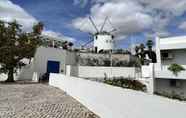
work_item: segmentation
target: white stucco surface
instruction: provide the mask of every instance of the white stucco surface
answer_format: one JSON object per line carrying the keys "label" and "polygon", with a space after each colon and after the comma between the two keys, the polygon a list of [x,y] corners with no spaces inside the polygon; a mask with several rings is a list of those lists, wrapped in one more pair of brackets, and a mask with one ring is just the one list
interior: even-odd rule
{"label": "white stucco surface", "polygon": [[75,53],[66,51],[62,49],[51,48],[39,47],[36,52],[33,64],[34,64],[34,71],[38,73],[39,76],[41,76],[45,73],[47,72],[47,62],[50,61],[56,61],[60,62],[60,70],[59,74],[61,72],[65,72],[66,65],[68,64],[75,65],[76,63],[76,57]]}
{"label": "white stucco surface", "polygon": [[[178,36],[180,37],[175,37],[161,38],[157,37],[156,40],[156,49],[157,59],[157,63],[155,67],[155,74],[156,78],[169,79],[186,79],[186,71],[183,71],[178,74],[178,76],[173,75],[168,69],[169,66],[174,63],[178,64],[182,66],[186,69],[186,36]],[[171,56],[169,57],[168,55],[168,58],[162,57],[162,53],[166,53]]]}
{"label": "white stucco surface", "polygon": [[2,74],[4,73],[0,74],[0,81],[5,81],[7,78],[7,74]]}
{"label": "white stucco surface", "polygon": [[155,76],[156,78],[169,79],[179,79],[183,80],[181,79],[186,80],[186,71],[183,71],[179,72],[177,76],[172,73],[171,71],[167,70],[158,70],[160,71],[156,70],[155,72]]}
{"label": "white stucco surface", "polygon": [[101,83],[91,81],[73,77],[57,74],[51,74],[50,77],[49,84],[52,86],[57,87],[64,90],[65,91],[70,95],[76,99],[87,107],[102,118],[185,118],[186,114],[186,103],[157,96],[153,95],[150,95],[145,93],[127,89],[123,89],[118,87],[115,87]]}
{"label": "white stucco surface", "polygon": [[164,38],[160,38],[160,50],[168,50],[171,49],[169,50],[176,49],[186,49],[186,36],[179,36],[177,37],[172,37]]}
{"label": "white stucco surface", "polygon": [[71,75],[76,75],[74,74],[75,72],[77,76],[83,78],[98,78],[102,79],[106,77],[105,76],[109,78],[112,77],[120,77],[131,78],[135,78],[135,68],[133,67],[106,67],[90,66],[78,66],[76,67],[71,67]]}
{"label": "white stucco surface", "polygon": [[101,50],[103,49],[104,50],[113,50],[114,48],[114,41],[112,37],[112,35],[104,34],[98,34],[100,35],[95,35],[94,38],[94,47],[97,47],[99,52]]}

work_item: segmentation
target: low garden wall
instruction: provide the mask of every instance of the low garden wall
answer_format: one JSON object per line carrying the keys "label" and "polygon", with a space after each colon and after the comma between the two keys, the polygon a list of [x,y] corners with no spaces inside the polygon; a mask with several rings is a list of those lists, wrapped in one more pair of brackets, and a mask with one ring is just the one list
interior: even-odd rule
{"label": "low garden wall", "polygon": [[75,76],[83,78],[97,78],[102,79],[106,77],[110,78],[113,77],[118,77],[131,78],[135,78],[136,76],[136,74],[135,67],[103,67],[87,66],[67,66],[67,69],[68,75]]}

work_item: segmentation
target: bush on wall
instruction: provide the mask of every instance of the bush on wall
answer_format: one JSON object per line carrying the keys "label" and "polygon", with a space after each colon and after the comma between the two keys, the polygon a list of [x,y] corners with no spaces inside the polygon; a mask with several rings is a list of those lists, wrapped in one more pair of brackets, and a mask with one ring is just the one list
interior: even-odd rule
{"label": "bush on wall", "polygon": [[140,81],[131,79],[127,79],[122,77],[118,78],[110,79],[106,79],[105,78],[104,83],[111,85],[120,87],[125,88],[136,90],[141,91],[146,91],[146,85],[142,84]]}

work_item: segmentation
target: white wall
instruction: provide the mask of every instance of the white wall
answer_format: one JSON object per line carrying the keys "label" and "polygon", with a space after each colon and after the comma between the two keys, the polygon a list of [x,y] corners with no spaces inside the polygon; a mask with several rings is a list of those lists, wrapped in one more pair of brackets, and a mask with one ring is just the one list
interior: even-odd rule
{"label": "white wall", "polygon": [[[53,61],[59,61],[60,63],[60,64],[64,62],[65,62],[64,51],[60,50],[62,49],[49,48],[39,47],[36,52],[34,60],[34,71],[38,72],[39,77],[40,76],[44,74],[45,72],[46,74],[47,68],[47,64],[48,60]],[[60,71],[62,69],[61,65],[60,67]]]}
{"label": "white wall", "polygon": [[8,77],[7,74],[5,74],[1,73],[0,76],[0,81],[5,81],[7,78]]}
{"label": "white wall", "polygon": [[[148,92],[150,93],[154,93],[155,92],[163,94],[167,94],[171,95],[173,90],[176,94],[177,94],[186,98],[186,73],[185,71],[181,72],[176,76],[171,72],[167,70],[153,70],[152,64],[148,65],[150,66],[142,66],[142,78],[144,78],[144,81],[140,81],[143,82],[145,84],[146,84]],[[181,81],[182,86],[178,88],[176,87],[171,87],[170,84],[170,80],[172,79],[176,79],[177,81]]]}
{"label": "white wall", "polygon": [[48,60],[53,61],[59,61],[60,63],[60,73],[62,70],[65,74],[66,63],[67,64],[75,65],[76,63],[76,57],[75,53],[69,52],[61,49],[51,48],[39,47],[37,50],[36,55],[35,53],[34,64],[34,71],[38,73],[39,76],[44,75],[42,74],[46,73],[47,69],[47,64]]}
{"label": "white wall", "polygon": [[163,70],[159,71],[161,70],[156,70],[155,72],[155,76],[156,78],[167,79],[177,79],[186,80],[186,71],[183,71],[179,72],[177,76],[172,73],[171,71],[167,70]]}
{"label": "white wall", "polygon": [[[116,77],[135,78],[135,68],[133,67],[102,67],[86,66],[79,66],[77,67],[71,67],[74,68],[70,71],[72,72],[76,72],[78,77],[87,78],[98,78],[102,79],[105,78],[105,73],[108,78],[112,77]],[[78,70],[78,72],[76,71],[73,70]],[[72,74],[70,75],[74,75],[76,74]]]}
{"label": "white wall", "polygon": [[[158,66],[159,70],[166,68],[169,65],[173,63],[176,63],[182,65],[186,67],[186,36],[178,36],[180,37],[175,37],[161,38],[157,37],[156,40],[156,48],[157,60],[159,67]],[[161,53],[163,52],[168,52],[173,54],[173,59],[165,60],[164,61],[161,57]]]}
{"label": "white wall", "polygon": [[176,37],[170,37],[164,38],[160,38],[160,50],[167,50],[172,49],[170,50],[175,49],[186,49],[186,36],[178,36]]}
{"label": "white wall", "polygon": [[185,118],[186,104],[186,103],[175,101],[157,96],[149,95],[145,93],[131,90],[127,89],[123,89],[118,87],[115,87],[101,83],[95,82],[89,80],[85,80],[80,78],[73,77],[57,74],[52,74],[50,75],[49,84],[52,86],[57,87],[65,91],[88,108],[102,118]]}
{"label": "white wall", "polygon": [[148,65],[142,66],[141,69],[142,73],[141,71],[142,75],[142,78],[140,79],[141,78],[137,79],[140,80],[142,79],[142,81],[141,82],[146,85],[147,89],[147,92],[151,94],[154,94],[155,90],[155,84],[156,80],[155,82],[154,69],[154,65],[156,64],[151,63]]}
{"label": "white wall", "polygon": [[97,47],[99,52],[101,50],[103,49],[106,50],[111,50],[112,49],[113,51],[114,47],[114,40],[112,39],[112,35],[104,34],[97,34],[99,35],[95,35],[94,38],[94,47]]}
{"label": "white wall", "polygon": [[[0,73],[0,81],[4,81],[7,80],[8,76],[8,74],[2,73]],[[14,80],[19,80],[20,70],[18,68],[17,73],[14,73]]]}
{"label": "white wall", "polygon": [[19,75],[18,80],[32,80],[32,78],[34,70],[34,65],[33,60],[31,63],[27,65],[22,67],[21,70],[20,74]]}

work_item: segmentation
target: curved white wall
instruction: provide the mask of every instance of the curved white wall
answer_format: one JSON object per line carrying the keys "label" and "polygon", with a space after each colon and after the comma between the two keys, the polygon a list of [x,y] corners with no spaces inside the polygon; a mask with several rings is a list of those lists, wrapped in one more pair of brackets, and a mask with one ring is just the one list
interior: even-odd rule
{"label": "curved white wall", "polygon": [[97,34],[99,35],[95,35],[94,38],[94,47],[97,47],[98,51],[103,50],[101,49],[105,50],[109,50],[114,49],[114,41],[112,35],[106,34]]}

